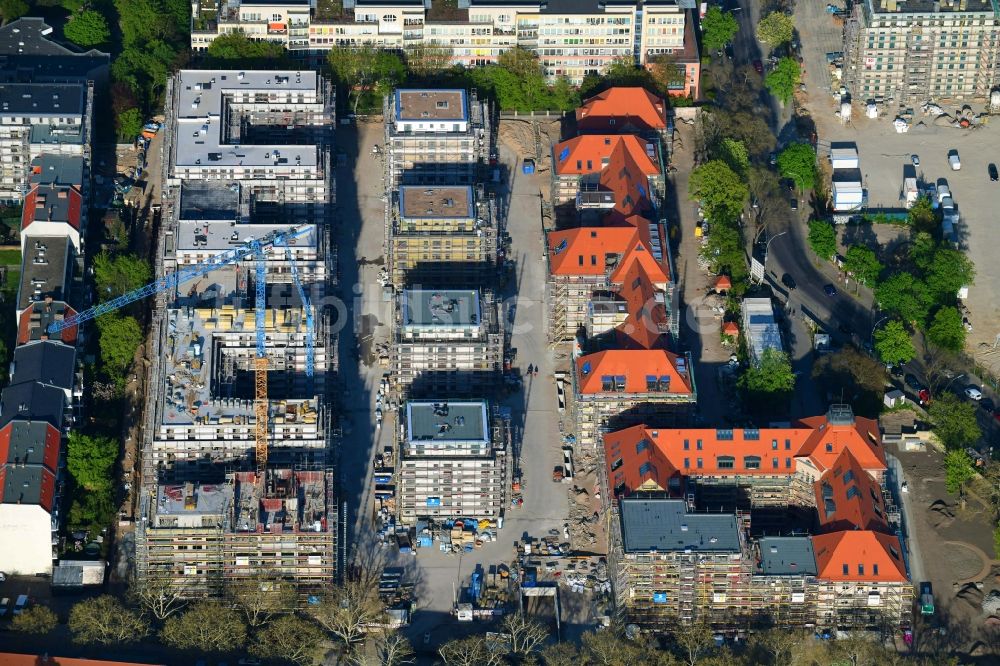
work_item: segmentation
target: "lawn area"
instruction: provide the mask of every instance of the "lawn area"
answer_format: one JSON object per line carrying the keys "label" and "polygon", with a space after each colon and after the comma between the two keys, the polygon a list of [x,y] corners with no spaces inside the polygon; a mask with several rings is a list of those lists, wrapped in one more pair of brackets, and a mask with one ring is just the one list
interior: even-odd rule
{"label": "lawn area", "polygon": [[0,266],[20,266],[22,261],[20,249],[0,249]]}

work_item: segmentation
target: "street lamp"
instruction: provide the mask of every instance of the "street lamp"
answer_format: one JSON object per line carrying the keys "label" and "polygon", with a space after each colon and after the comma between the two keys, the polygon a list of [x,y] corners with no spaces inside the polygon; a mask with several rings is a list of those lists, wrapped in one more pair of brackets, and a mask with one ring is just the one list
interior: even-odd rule
{"label": "street lamp", "polygon": [[961,378],[965,377],[965,373],[962,373],[952,378],[945,386],[942,392],[946,392],[952,383],[957,380]]}
{"label": "street lamp", "polygon": [[763,269],[766,275],[766,265],[767,259],[769,252],[769,245],[777,238],[788,233],[787,229],[773,236],[767,241],[765,245],[765,249],[763,265]]}
{"label": "street lamp", "polygon": [[888,314],[876,322],[872,328],[870,335],[870,343],[873,344],[873,338],[874,332],[880,324],[890,318]]}

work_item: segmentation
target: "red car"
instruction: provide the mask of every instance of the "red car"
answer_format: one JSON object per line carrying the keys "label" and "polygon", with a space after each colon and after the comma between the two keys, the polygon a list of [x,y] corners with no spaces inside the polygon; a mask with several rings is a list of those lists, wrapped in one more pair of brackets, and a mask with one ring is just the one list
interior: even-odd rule
{"label": "red car", "polygon": [[753,61],[752,65],[755,71],[759,74],[763,74],[763,67],[762,63],[759,59]]}

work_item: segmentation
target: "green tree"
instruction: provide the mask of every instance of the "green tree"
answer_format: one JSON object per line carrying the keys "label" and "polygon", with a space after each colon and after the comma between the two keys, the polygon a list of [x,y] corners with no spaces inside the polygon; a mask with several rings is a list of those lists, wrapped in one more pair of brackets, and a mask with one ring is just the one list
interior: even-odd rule
{"label": "green tree", "polygon": [[746,255],[739,229],[732,223],[714,225],[701,251],[702,256],[708,261],[711,271],[716,274],[724,274],[729,276],[733,283],[733,291],[736,296],[743,287],[748,274]]}
{"label": "green tree", "polygon": [[975,474],[975,470],[971,459],[967,453],[963,450],[952,450],[946,453],[944,461],[945,467],[945,471],[946,489],[949,493],[962,495],[966,484]]}
{"label": "green tree", "polygon": [[927,329],[927,340],[937,346],[950,351],[957,352],[962,350],[965,343],[966,333],[961,314],[955,307],[947,306],[939,309],[934,315]]}
{"label": "green tree", "polygon": [[741,387],[751,394],[775,396],[789,393],[794,389],[795,379],[789,357],[782,350],[768,348],[764,351],[756,363],[752,363],[743,373],[739,381]]}
{"label": "green tree", "polygon": [[622,56],[612,60],[606,67],[601,77],[606,82],[616,86],[642,87],[646,86],[653,87],[654,82],[650,71],[645,68],[636,66],[634,58],[630,56]]}
{"label": "green tree", "polygon": [[770,72],[765,76],[765,87],[783,104],[787,104],[792,98],[796,87],[799,83],[801,74],[799,64],[794,58],[784,57],[779,60]]}
{"label": "green tree", "polygon": [[814,148],[806,143],[792,143],[781,151],[777,157],[777,165],[781,176],[792,180],[800,191],[809,191],[815,187],[816,179],[816,153]]}
{"label": "green tree", "polygon": [[244,647],[247,641],[247,628],[237,611],[221,604],[209,601],[202,601],[194,604],[184,613],[167,618],[160,633],[161,642],[178,649],[198,651],[202,653],[223,652],[230,652]]}
{"label": "green tree", "polygon": [[712,160],[694,169],[689,179],[689,193],[692,198],[700,201],[710,221],[718,223],[733,222],[738,219],[748,201],[749,191],[743,179],[722,160]]}
{"label": "green tree", "polygon": [[70,41],[82,47],[93,47],[105,44],[110,40],[110,30],[104,17],[99,11],[87,10],[74,15],[64,27],[64,36]]}
{"label": "green tree", "polygon": [[451,65],[453,57],[453,48],[442,46],[421,44],[413,47],[408,47],[405,52],[407,69],[416,76],[421,77],[433,76],[447,70]]}
{"label": "green tree", "polygon": [[792,40],[794,31],[794,22],[792,17],[780,11],[775,11],[762,18],[759,22],[757,28],[757,37],[759,41],[774,47],[790,42]]}
{"label": "green tree", "polygon": [[732,40],[739,29],[739,24],[731,12],[723,12],[718,6],[712,5],[707,11],[700,23],[702,31],[702,40],[704,48],[709,52],[719,50]]}
{"label": "green tree", "polygon": [[938,230],[939,222],[937,213],[933,208],[931,200],[928,196],[921,196],[917,200],[911,207],[908,212],[908,223],[916,232],[934,233]]}
{"label": "green tree", "polygon": [[718,149],[718,157],[722,160],[736,173],[742,177],[746,177],[748,172],[750,163],[749,154],[745,144],[741,140],[730,138],[724,138],[720,143]]}
{"label": "green tree", "polygon": [[844,269],[851,274],[861,284],[871,287],[876,283],[880,274],[883,269],[883,265],[878,260],[874,251],[864,246],[858,245],[852,245],[845,253]]}
{"label": "green tree", "polygon": [[975,405],[961,400],[953,394],[945,393],[930,403],[928,410],[929,417],[933,427],[933,432],[948,450],[963,449],[978,442],[982,435],[977,418]]}
{"label": "green tree", "polygon": [[915,355],[915,349],[911,337],[904,324],[897,320],[893,320],[874,332],[874,346],[883,362],[893,365],[907,364]]}
{"label": "green tree", "polygon": [[938,243],[929,232],[917,232],[912,236],[912,241],[909,247],[908,258],[919,271],[924,273],[929,270],[932,264],[936,253],[938,249]]}
{"label": "green tree", "polygon": [[993,533],[994,553],[994,559],[1000,558],[1000,525],[994,529]]}
{"label": "green tree", "polygon": [[99,343],[102,368],[109,378],[118,383],[123,383],[124,373],[133,361],[137,350],[142,341],[142,333],[140,325],[134,317],[121,315],[114,313],[108,313],[97,318],[97,326],[99,333]]}
{"label": "green tree", "polygon": [[925,280],[931,297],[936,303],[949,304],[954,303],[960,287],[972,285],[975,277],[975,265],[963,252],[945,247],[939,247],[934,251],[930,264],[926,269]]}
{"label": "green tree", "polygon": [[13,617],[10,627],[14,632],[32,634],[49,634],[58,624],[58,619],[55,612],[46,606],[34,605],[24,609],[20,614]]}
{"label": "green tree", "polygon": [[30,9],[29,5],[23,0],[0,0],[0,17],[1,15],[4,23],[8,23],[27,14]]}
{"label": "green tree", "polygon": [[116,510],[114,503],[113,488],[108,487],[97,490],[84,490],[77,492],[71,504],[68,516],[68,525],[73,531],[81,530],[96,533],[107,526]]}
{"label": "green tree", "polygon": [[886,379],[886,371],[884,365],[853,347],[845,347],[841,351],[822,355],[813,366],[812,375],[828,400],[835,402],[846,402],[851,404],[857,414],[872,418],[878,417],[881,409]]}
{"label": "green tree", "polygon": [[810,220],[808,224],[808,234],[807,241],[811,249],[821,258],[825,260],[830,260],[836,254],[837,248],[837,242],[836,231],[831,223],[821,220]]}
{"label": "green tree", "polygon": [[356,114],[360,99],[378,86],[387,89],[399,83],[405,73],[405,66],[398,55],[369,46],[354,49],[338,48],[329,50],[327,60],[336,79],[354,96],[353,110]]}
{"label": "green tree", "polygon": [[257,633],[252,652],[260,658],[287,661],[304,666],[310,666],[322,659],[324,636],[322,630],[310,621],[296,615],[283,615],[265,625]]}
{"label": "green tree", "polygon": [[899,316],[903,320],[911,324],[915,323],[922,326],[926,318],[931,303],[926,284],[909,273],[901,272],[892,275],[875,287],[875,300],[883,310]]}
{"label": "green tree", "polygon": [[647,68],[658,90],[666,94],[675,91],[683,90],[687,80],[687,69],[685,64],[678,61],[677,57],[672,54],[659,54],[649,58]]}
{"label": "green tree", "polygon": [[118,443],[111,438],[99,435],[88,435],[78,430],[72,430],[68,436],[67,449],[67,467],[75,482],[81,487],[89,491],[97,491],[111,488],[113,481],[112,474],[114,465],[117,460],[119,451]]}
{"label": "green tree", "polygon": [[289,64],[290,60],[286,51],[281,45],[273,42],[249,39],[243,31],[239,30],[220,35],[214,39],[207,49],[208,63],[223,66],[234,61],[241,61],[240,67],[262,66],[283,67]]}
{"label": "green tree", "polygon": [[112,255],[104,250],[94,258],[94,277],[99,300],[103,301],[112,299],[135,290],[149,283],[152,278],[152,270],[149,262],[133,254],[118,254]]}
{"label": "green tree", "polygon": [[140,111],[136,108],[130,108],[124,110],[116,116],[116,132],[118,140],[125,143],[134,141],[137,136],[142,132],[143,122],[143,117]]}
{"label": "green tree", "polygon": [[69,627],[73,635],[74,642],[88,644],[117,645],[139,641],[150,633],[149,624],[140,613],[126,607],[115,597],[107,595],[97,597],[79,602],[71,608],[69,620]]}

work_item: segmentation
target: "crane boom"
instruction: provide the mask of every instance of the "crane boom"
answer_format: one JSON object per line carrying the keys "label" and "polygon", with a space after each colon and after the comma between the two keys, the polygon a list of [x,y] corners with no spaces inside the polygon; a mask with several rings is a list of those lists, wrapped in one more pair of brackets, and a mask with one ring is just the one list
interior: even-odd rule
{"label": "crane boom", "polygon": [[303,306],[306,318],[306,376],[310,378],[314,376],[314,323],[313,314],[310,301],[302,285],[294,259],[289,245],[285,244],[285,250],[286,258],[290,265],[292,278]]}
{"label": "crane boom", "polygon": [[[218,254],[192,266],[185,267],[135,290],[51,324],[47,327],[50,334],[55,334],[121,308],[129,304],[150,296],[177,288],[182,284],[220,268],[252,258],[256,251],[255,246],[259,247],[261,252],[271,247],[287,244],[290,240],[309,233],[312,227],[294,227],[284,232],[272,232],[257,240],[252,240],[242,245]],[[260,344],[262,345],[263,337],[261,332]]]}
{"label": "crane boom", "polygon": [[256,340],[256,357],[254,361],[255,373],[255,432],[256,462],[258,474],[263,474],[268,456],[269,407],[268,402],[268,362],[265,349],[266,301],[265,285],[266,271],[265,255],[260,243],[252,240],[249,244],[255,259],[255,318]]}

